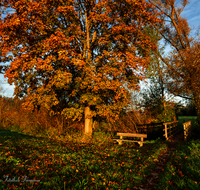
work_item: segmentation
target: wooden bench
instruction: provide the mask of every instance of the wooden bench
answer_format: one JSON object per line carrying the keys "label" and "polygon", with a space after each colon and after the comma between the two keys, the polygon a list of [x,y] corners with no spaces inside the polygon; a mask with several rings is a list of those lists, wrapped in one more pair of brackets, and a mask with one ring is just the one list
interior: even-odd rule
{"label": "wooden bench", "polygon": [[[120,136],[120,139],[112,139],[115,140],[119,143],[120,146],[122,143],[122,141],[133,142],[138,142],[138,143],[140,146],[141,148],[143,145],[144,142],[145,144],[144,139],[145,138],[147,138],[147,134],[143,134],[129,133],[117,133],[117,136]],[[140,141],[136,140],[133,140],[123,139],[123,137],[136,137],[141,139]]]}

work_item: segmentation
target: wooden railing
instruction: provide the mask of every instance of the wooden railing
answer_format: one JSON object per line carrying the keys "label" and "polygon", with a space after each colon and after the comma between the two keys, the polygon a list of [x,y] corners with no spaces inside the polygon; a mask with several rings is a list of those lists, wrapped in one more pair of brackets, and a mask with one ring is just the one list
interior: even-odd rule
{"label": "wooden railing", "polygon": [[163,136],[165,136],[166,140],[169,140],[169,138],[173,137],[175,134],[179,132],[178,121],[173,121],[171,122],[159,123],[155,123],[145,124],[137,125],[138,129],[139,132],[141,133],[145,133],[147,134],[153,131],[153,130],[157,130],[161,129],[162,130],[163,128],[164,134]]}
{"label": "wooden railing", "polygon": [[162,128],[163,124],[162,126],[163,123],[149,123],[147,124],[141,124],[137,125],[138,132],[141,133],[150,133],[154,130],[158,130],[158,129]]}
{"label": "wooden railing", "polygon": [[192,124],[191,126],[191,121],[186,121],[188,122],[183,123],[184,135],[184,140],[186,141],[190,138],[191,134],[191,128]]}
{"label": "wooden railing", "polygon": [[166,133],[164,135],[166,139],[167,140],[175,135],[178,131],[178,121],[172,121],[174,122],[169,122],[163,123],[164,129],[162,130]]}

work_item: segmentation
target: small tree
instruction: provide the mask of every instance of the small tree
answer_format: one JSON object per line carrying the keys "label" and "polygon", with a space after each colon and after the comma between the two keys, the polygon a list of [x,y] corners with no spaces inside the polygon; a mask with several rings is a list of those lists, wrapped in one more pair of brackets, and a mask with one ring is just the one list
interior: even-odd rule
{"label": "small tree", "polygon": [[175,116],[176,116],[175,113],[174,103],[171,102],[164,99],[163,101],[163,97],[162,88],[158,83],[151,83],[151,85],[147,88],[146,88],[145,92],[141,93],[142,97],[140,105],[151,117],[151,120],[153,120],[156,122],[161,122],[172,121]]}
{"label": "small tree", "polygon": [[20,97],[27,96],[27,101],[24,105],[30,109],[44,105],[53,114],[61,114],[65,117],[79,120],[85,116],[85,133],[92,134],[92,117],[96,116],[105,117],[109,120],[115,120],[118,116],[122,108],[127,106],[130,99],[130,94],[123,84],[127,84],[130,89],[134,90],[143,74],[141,68],[146,66],[149,62],[149,55],[150,49],[156,48],[147,32],[144,30],[146,26],[153,29],[159,20],[153,6],[144,0],[137,1],[121,0],[115,1],[107,0],[103,1],[89,0],[36,0],[32,1],[26,0],[17,1],[13,0],[2,0],[0,5],[6,9],[11,8],[14,12],[4,17],[0,21],[0,46],[2,53],[1,61],[6,62],[11,60],[11,64],[7,67],[6,76],[10,84],[15,83],[15,89],[14,95]]}

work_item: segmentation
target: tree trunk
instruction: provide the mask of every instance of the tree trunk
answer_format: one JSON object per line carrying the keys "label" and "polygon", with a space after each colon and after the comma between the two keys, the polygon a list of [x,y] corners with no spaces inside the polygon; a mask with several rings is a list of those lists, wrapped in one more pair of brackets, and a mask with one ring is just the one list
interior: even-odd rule
{"label": "tree trunk", "polygon": [[[91,136],[92,134],[92,130],[93,118],[89,115],[91,115],[91,110],[89,106],[88,106],[86,107],[85,108],[85,135]],[[88,19],[87,10],[85,10],[85,18],[86,24],[87,42],[86,40],[87,53],[84,54],[87,54],[87,61],[88,65],[90,68],[91,70],[91,56],[90,41],[90,33]],[[94,33],[93,40],[95,39],[95,35]]]}
{"label": "tree trunk", "polygon": [[91,111],[89,106],[85,107],[85,134],[91,136],[92,134],[92,117],[89,115],[91,115]]}

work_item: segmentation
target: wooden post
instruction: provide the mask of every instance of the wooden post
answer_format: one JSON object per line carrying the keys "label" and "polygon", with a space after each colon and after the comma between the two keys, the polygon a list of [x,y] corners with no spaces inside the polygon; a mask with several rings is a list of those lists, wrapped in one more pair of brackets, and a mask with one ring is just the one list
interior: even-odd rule
{"label": "wooden post", "polygon": [[144,138],[142,136],[141,139],[142,142],[139,143],[140,147],[144,146],[143,145]]}
{"label": "wooden post", "polygon": [[165,124],[165,135],[167,141],[168,139],[167,128],[167,124]]}
{"label": "wooden post", "polygon": [[186,134],[186,124],[183,124],[184,132],[184,138],[185,142],[187,140],[186,137],[187,139]]}
{"label": "wooden post", "polygon": [[[118,141],[120,146],[121,144],[122,146],[122,141],[121,140]],[[120,139],[123,139],[123,136],[120,136]]]}
{"label": "wooden post", "polygon": [[186,135],[188,141],[189,130],[189,127],[187,123],[186,126],[186,132],[187,134]]}

